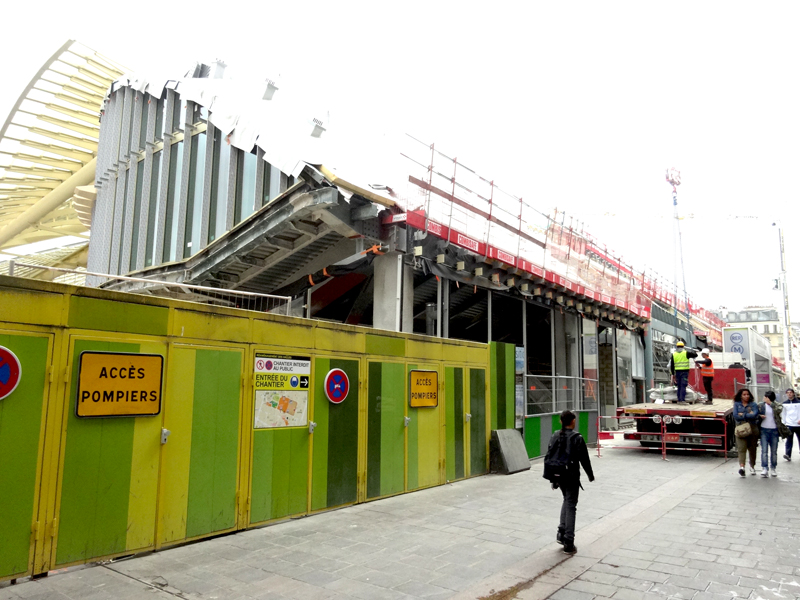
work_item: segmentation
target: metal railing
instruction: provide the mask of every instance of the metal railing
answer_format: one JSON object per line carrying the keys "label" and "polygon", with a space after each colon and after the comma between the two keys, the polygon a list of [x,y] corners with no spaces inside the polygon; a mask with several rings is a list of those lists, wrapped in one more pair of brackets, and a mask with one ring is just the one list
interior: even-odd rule
{"label": "metal railing", "polygon": [[257,312],[290,316],[291,312],[292,300],[291,296],[280,296],[224,289],[211,287],[133,277],[106,274],[25,263],[13,260],[9,261],[8,276],[14,276],[15,267],[21,267],[58,273],[75,273],[103,278],[110,280],[136,282],[148,284],[147,288],[126,290],[127,293],[182,300],[210,305],[249,310]]}
{"label": "metal railing", "polygon": [[562,376],[525,375],[526,403],[526,416],[559,413],[564,410],[597,410],[599,394],[599,388],[597,379]]}

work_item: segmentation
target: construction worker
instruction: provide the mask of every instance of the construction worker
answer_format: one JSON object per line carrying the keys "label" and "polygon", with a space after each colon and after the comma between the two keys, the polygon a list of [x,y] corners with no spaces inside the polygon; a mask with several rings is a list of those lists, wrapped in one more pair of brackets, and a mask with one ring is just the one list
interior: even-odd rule
{"label": "construction worker", "polygon": [[703,381],[703,383],[707,396],[706,404],[713,404],[713,392],[712,388],[714,375],[714,369],[713,362],[710,358],[710,351],[707,347],[701,350],[701,359],[695,359],[695,366],[699,368]]}
{"label": "construction worker", "polygon": [[691,350],[686,350],[684,341],[678,341],[676,344],[676,351],[672,354],[669,365],[673,383],[677,386],[677,401],[680,403],[685,402],[686,390],[688,383],[688,375],[690,368],[689,358],[697,358],[697,353]]}

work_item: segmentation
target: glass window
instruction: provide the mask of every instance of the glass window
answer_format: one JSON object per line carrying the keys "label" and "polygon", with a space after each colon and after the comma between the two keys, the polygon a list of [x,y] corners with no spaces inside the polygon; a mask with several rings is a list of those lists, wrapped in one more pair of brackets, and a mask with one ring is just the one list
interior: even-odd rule
{"label": "glass window", "polygon": [[183,106],[180,98],[176,93],[175,97],[175,101],[172,118],[172,132],[183,130]]}
{"label": "glass window", "polygon": [[579,351],[578,320],[577,316],[567,313],[562,314],[558,311],[553,311],[555,359],[555,376],[579,377]]}
{"label": "glass window", "polygon": [[160,192],[160,173],[162,152],[155,152],[153,156],[152,175],[151,180],[146,240],[146,252],[144,266],[148,267],[153,265],[155,261],[154,252],[154,244],[158,206],[158,200]]}
{"label": "glass window", "polygon": [[134,149],[133,138],[135,119],[135,112],[141,109],[141,102],[138,97],[138,92],[132,92],[129,104],[125,106],[125,110],[128,115],[128,128],[127,147],[123,154],[127,155]]}
{"label": "glass window", "polygon": [[141,94],[137,92],[137,98],[140,104],[141,118],[139,137],[139,149],[144,150],[146,146],[146,140],[149,110],[149,102],[150,96],[145,94]]}
{"label": "glass window", "polygon": [[767,324],[763,325],[763,333],[769,333],[769,326],[770,325]]}
{"label": "glass window", "polygon": [[[130,169],[127,169],[124,173],[124,188],[122,197],[117,199],[117,201],[121,207],[121,224],[120,231],[124,232],[128,208],[127,199],[127,192],[129,183]],[[123,265],[122,261],[123,249],[123,244],[119,242],[119,248],[117,257],[117,273],[119,274],[123,273]],[[124,233],[120,237],[121,241],[124,237]]]}
{"label": "glass window", "polygon": [[597,326],[596,321],[584,318],[582,321],[583,329],[582,335],[583,369],[583,377],[589,379],[597,379],[598,375],[597,371],[598,367],[597,354]]}
{"label": "glass window", "polygon": [[209,238],[209,243],[224,234],[227,228],[227,207],[228,181],[230,165],[231,148],[225,141],[219,130],[214,127],[213,142],[213,156],[208,240]]}
{"label": "glass window", "polygon": [[156,118],[155,131],[155,137],[156,141],[162,141],[164,137],[165,116],[166,103],[165,99],[162,98],[157,100]]}
{"label": "glass window", "polygon": [[274,196],[272,192],[272,167],[270,163],[265,162],[263,177],[263,194],[261,206],[266,206]]}
{"label": "glass window", "polygon": [[176,251],[178,220],[178,201],[180,194],[182,162],[183,160],[183,140],[173,145],[170,158],[166,208],[165,229],[165,237],[163,253],[163,262],[170,262],[176,260]]}
{"label": "glass window", "polygon": [[256,178],[257,158],[255,154],[247,152],[242,152],[237,165],[236,192],[235,207],[235,223],[239,223],[252,214],[255,210],[255,190]]}
{"label": "glass window", "polygon": [[572,314],[553,311],[553,329],[555,360],[555,373],[556,377],[554,381],[556,402],[555,411],[559,412],[566,409],[573,410],[580,407],[584,396],[580,380],[580,364],[581,342],[578,330],[578,316]]}
{"label": "glass window", "polygon": [[597,407],[598,397],[598,357],[597,325],[596,321],[582,318],[582,348],[583,364],[582,375],[584,379],[582,386],[583,393],[582,395],[583,405],[577,408],[591,409]]}
{"label": "glass window", "polygon": [[618,406],[625,406],[635,403],[636,399],[636,392],[633,386],[633,372],[632,337],[631,332],[624,330],[616,330],[617,370]]}
{"label": "glass window", "polygon": [[206,133],[201,133],[191,138],[191,155],[189,177],[189,185],[186,216],[186,223],[184,239],[183,257],[187,258],[201,249],[201,224],[203,205],[203,190],[206,143]]}
{"label": "glass window", "polygon": [[129,265],[129,270],[135,270],[138,256],[138,247],[140,224],[140,219],[144,170],[144,160],[138,162],[134,198],[134,207],[133,222],[131,240],[131,249]]}
{"label": "glass window", "polygon": [[632,332],[633,344],[633,377],[635,378],[644,379],[645,375],[645,357],[644,344],[641,338],[642,337]]}

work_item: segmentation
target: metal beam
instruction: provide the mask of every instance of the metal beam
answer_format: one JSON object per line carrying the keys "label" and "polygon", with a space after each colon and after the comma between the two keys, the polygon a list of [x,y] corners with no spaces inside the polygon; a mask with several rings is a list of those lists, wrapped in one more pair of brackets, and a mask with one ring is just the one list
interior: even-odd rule
{"label": "metal beam", "polygon": [[8,225],[0,231],[0,247],[7,242],[41,220],[50,213],[72,197],[75,187],[82,185],[87,185],[93,182],[95,173],[96,159],[92,159],[78,171]]}

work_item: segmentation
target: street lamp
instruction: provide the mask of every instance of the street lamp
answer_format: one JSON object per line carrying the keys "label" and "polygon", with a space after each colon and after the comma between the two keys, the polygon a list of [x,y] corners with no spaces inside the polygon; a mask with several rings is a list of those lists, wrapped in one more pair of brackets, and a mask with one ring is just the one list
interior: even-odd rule
{"label": "street lamp", "polygon": [[791,325],[786,274],[785,249],[784,239],[782,229],[778,222],[773,222],[772,225],[778,228],[780,259],[781,270],[780,275],[780,285],[783,298],[783,310],[784,328],[783,337],[785,365],[787,370],[787,374],[792,385],[794,381],[793,370],[792,345],[790,341],[791,331]]}

